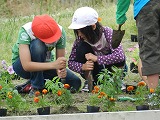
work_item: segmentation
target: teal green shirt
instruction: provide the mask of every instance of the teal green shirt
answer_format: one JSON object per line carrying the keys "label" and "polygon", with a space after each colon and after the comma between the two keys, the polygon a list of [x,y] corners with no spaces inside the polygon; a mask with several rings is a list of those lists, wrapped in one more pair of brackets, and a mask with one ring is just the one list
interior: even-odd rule
{"label": "teal green shirt", "polygon": [[[117,0],[117,7],[116,16],[116,20],[117,24],[122,24],[127,20],[126,13],[128,10],[130,3],[131,0]],[[136,17],[140,11],[150,0],[134,0],[134,18],[136,18]]]}
{"label": "teal green shirt", "polygon": [[127,20],[126,13],[128,10],[130,4],[130,0],[117,0],[117,7],[116,16],[116,20],[117,24],[122,24]]}

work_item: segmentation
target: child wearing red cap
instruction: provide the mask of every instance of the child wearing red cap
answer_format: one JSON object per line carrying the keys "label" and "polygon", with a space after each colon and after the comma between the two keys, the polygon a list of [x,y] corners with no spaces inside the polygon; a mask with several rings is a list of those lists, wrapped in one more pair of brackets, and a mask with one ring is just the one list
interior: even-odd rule
{"label": "child wearing red cap", "polygon": [[[29,83],[28,81],[26,87],[28,87],[30,91],[29,94],[31,96],[33,95],[35,90],[40,90],[44,88],[45,80],[45,79],[49,79],[52,80],[55,76],[59,76],[61,78],[65,78],[65,82],[69,84],[71,86],[71,90],[74,91],[78,91],[81,85],[81,81],[71,70],[67,69],[66,68],[65,48],[66,46],[66,37],[64,29],[54,21],[54,19],[47,15],[37,15],[39,16],[35,16],[32,22],[27,23],[21,27],[19,33],[17,42],[15,44],[12,49],[12,58],[13,68],[17,75],[18,75],[23,78],[28,79],[29,79]],[[54,48],[56,48],[56,60],[54,60],[54,56],[53,51]],[[30,85],[29,87],[27,86]]]}
{"label": "child wearing red cap", "polygon": [[[97,83],[98,76],[97,76],[100,72],[101,70],[105,68],[111,71],[112,71],[112,66],[115,66],[126,70],[126,66],[125,62],[126,62],[125,58],[125,54],[121,45],[120,45],[115,49],[113,49],[111,44],[113,31],[111,28],[107,27],[103,27],[98,21],[98,14],[93,8],[89,7],[81,7],[76,10],[73,16],[71,26],[70,24],[69,29],[73,29],[75,34],[76,39],[73,45],[73,47],[69,58],[68,65],[70,69],[76,72],[82,74],[80,75],[86,79],[94,78],[92,79],[94,83],[92,84],[96,85]],[[86,82],[83,91],[88,91]],[[94,77],[89,77],[88,75],[92,75]],[[91,72],[88,71],[93,71]]]}

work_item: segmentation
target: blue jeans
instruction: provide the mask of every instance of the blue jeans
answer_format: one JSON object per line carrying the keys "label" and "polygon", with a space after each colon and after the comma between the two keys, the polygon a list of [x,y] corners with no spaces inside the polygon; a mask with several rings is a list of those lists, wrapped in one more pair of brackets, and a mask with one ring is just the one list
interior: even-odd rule
{"label": "blue jeans", "polygon": [[[16,74],[25,79],[30,79],[32,87],[38,89],[42,89],[44,88],[45,80],[43,79],[47,79],[51,80],[55,77],[57,76],[56,69],[43,71],[29,72],[27,72],[24,70],[20,61],[20,58],[18,58],[14,64],[13,62],[13,68],[16,73]],[[31,59],[32,61],[37,62],[45,62],[46,58],[47,47],[46,47],[45,43],[44,43],[38,39],[34,39],[36,40],[31,41],[30,47]],[[64,82],[70,85],[70,86],[78,91],[81,86],[81,81],[79,77],[74,74],[71,70],[67,69],[67,75],[65,79],[66,79],[66,82]]]}

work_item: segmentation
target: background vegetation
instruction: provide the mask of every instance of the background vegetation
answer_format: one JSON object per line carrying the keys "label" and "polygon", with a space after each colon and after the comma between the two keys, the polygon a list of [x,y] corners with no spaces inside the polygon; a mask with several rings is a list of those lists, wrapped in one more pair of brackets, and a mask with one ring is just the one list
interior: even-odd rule
{"label": "background vegetation", "polygon": [[[31,21],[35,15],[46,14],[48,14],[52,16],[59,24],[63,26],[67,34],[67,40],[66,57],[68,58],[71,48],[70,46],[72,46],[74,39],[74,35],[72,30],[68,29],[69,24],[70,25],[73,13],[79,7],[86,6],[90,6],[94,8],[102,19],[101,23],[105,26],[108,26],[114,29],[118,28],[115,17],[116,11],[116,0],[63,0],[12,0],[1,0],[0,3],[0,24],[0,47],[1,45],[0,54],[0,60],[5,60],[9,63],[11,64],[11,50],[14,43],[16,42],[18,34],[19,28],[24,24]],[[131,34],[137,34],[137,29],[135,24],[135,20],[133,18],[133,9],[132,2],[127,13],[127,17],[128,19],[124,25],[121,28],[126,30],[126,32],[123,39],[122,44],[127,56],[127,63],[129,67],[131,55],[129,54],[127,49],[134,46],[136,43],[131,42],[130,38]],[[131,79],[133,78],[128,78]]]}
{"label": "background vegetation", "polygon": [[[12,47],[16,41],[18,36],[18,32],[20,27],[27,22],[33,21],[32,20],[35,15],[46,14],[48,14],[52,16],[59,24],[63,26],[67,34],[67,39],[66,56],[68,59],[68,55],[69,56],[74,39],[74,35],[72,30],[68,29],[69,24],[70,25],[74,11],[79,7],[85,6],[89,6],[94,8],[102,19],[101,23],[105,26],[108,26],[114,29],[118,28],[115,17],[116,11],[116,0],[62,0],[26,0],[1,0],[0,3],[0,17],[1,15],[0,22],[0,47],[1,45],[0,54],[0,60],[5,60],[9,63],[11,64],[11,59],[12,53],[11,51]],[[126,30],[122,43],[124,49],[127,57],[127,63],[129,67],[129,65],[131,61],[131,57],[132,57],[130,53],[127,49],[134,46],[134,45],[138,43],[132,42],[131,42],[130,38],[131,34],[137,34],[137,30],[135,21],[133,18],[133,7],[132,2],[127,13],[127,17],[128,19],[124,25],[121,28]],[[139,80],[138,76],[134,74],[130,73],[130,74],[126,79],[130,81],[132,81]]]}
{"label": "background vegetation", "polygon": [[[63,26],[67,34],[67,39],[66,56],[68,59],[74,39],[74,36],[73,31],[68,29],[69,24],[70,25],[72,18],[72,16],[74,12],[78,7],[87,6],[93,7],[99,13],[99,17],[102,17],[102,22],[101,20],[102,25],[112,27],[110,28],[116,29],[118,28],[115,17],[116,13],[116,0],[0,0],[0,24],[0,47],[1,45],[0,54],[0,60],[4,60],[8,61],[6,62],[11,64],[11,59],[12,53],[11,51],[12,47],[16,41],[18,36],[18,32],[20,27],[27,22],[33,21],[32,20],[35,15],[46,14],[48,14],[52,16],[59,24]],[[133,18],[133,8],[132,3],[127,13],[127,17],[128,19],[126,22],[121,28],[126,30],[122,43],[124,49],[127,57],[127,63],[129,67],[130,61],[131,56],[127,49],[134,46],[134,45],[138,43],[132,42],[131,42],[130,38],[131,34],[137,34],[137,29],[135,24],[135,20]],[[134,74],[129,71],[125,82],[130,83],[135,82],[140,80],[139,76],[138,74]],[[81,98],[80,102],[82,102],[84,98],[80,96],[79,98]]]}
{"label": "background vegetation", "polygon": [[[108,26],[114,29],[118,28],[117,27],[116,20],[115,21],[116,4],[115,0],[85,0],[87,1],[81,0],[31,0],[25,1],[27,0],[1,0],[0,3],[1,7],[0,8],[0,17],[1,15],[0,22],[1,22],[0,27],[0,44],[2,48],[1,50],[0,48],[1,57],[0,55],[0,60],[4,59],[10,62],[11,62],[10,57],[11,59],[11,48],[17,39],[18,33],[20,27],[27,22],[32,21],[33,17],[36,15],[44,14],[48,14],[52,16],[57,22],[65,28],[67,35],[67,53],[69,53],[71,47],[69,47],[73,42],[74,38],[73,31],[68,29],[69,24],[70,25],[73,13],[78,7],[85,6],[90,6],[97,10],[97,11],[102,19],[101,23],[105,26]],[[126,43],[130,43],[130,35],[132,34],[136,34],[137,30],[135,26],[135,22],[133,18],[133,12],[132,5],[131,5],[127,14],[128,19],[126,23],[123,27],[122,29],[126,29],[126,33],[124,37],[123,43],[128,42]],[[124,45],[124,49],[125,48],[129,46]],[[109,2],[112,1],[114,2]]]}

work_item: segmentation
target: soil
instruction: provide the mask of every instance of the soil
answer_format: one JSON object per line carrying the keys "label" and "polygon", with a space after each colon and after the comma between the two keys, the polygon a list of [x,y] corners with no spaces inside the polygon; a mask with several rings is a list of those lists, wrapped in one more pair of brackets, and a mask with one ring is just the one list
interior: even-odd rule
{"label": "soil", "polygon": [[[73,94],[74,102],[73,106],[67,107],[68,108],[64,107],[55,105],[57,106],[51,106],[50,110],[50,114],[65,114],[82,113],[87,113],[87,104],[88,106],[87,100],[90,93],[82,92],[84,93],[80,92],[82,93],[77,93]],[[136,110],[134,104],[134,103],[127,101],[123,102],[117,102],[115,107],[113,111],[123,111]],[[33,110],[27,111],[15,112],[7,111],[7,116],[23,116],[34,115],[38,115],[36,107],[34,108],[30,108]],[[100,110],[100,112],[104,112],[102,111]]]}
{"label": "soil", "polygon": [[[64,114],[81,113],[86,113],[87,111],[88,100],[89,94],[90,94],[92,93],[83,92],[80,92],[72,94],[74,101],[73,105],[71,106],[66,108],[66,107],[55,105],[56,106],[51,106],[50,111],[51,114]],[[118,101],[117,103],[116,101],[116,105],[113,110],[114,111],[121,111],[136,110],[133,102],[128,101],[122,102]],[[36,107],[31,107],[31,110],[29,111],[21,111],[15,112],[7,111],[7,116],[14,116],[18,115],[19,116],[34,115],[38,115]],[[16,84],[22,84],[20,83],[25,81],[18,80],[14,80],[13,83]],[[123,92],[122,96],[131,96],[131,95],[124,93]],[[27,100],[32,103],[33,101],[34,100],[30,98],[26,98],[30,100]],[[29,95],[26,94],[23,94],[21,95],[25,97]],[[100,110],[100,111],[104,112],[101,110]]]}
{"label": "soil", "polygon": [[[87,98],[89,93],[76,93],[74,94],[73,95],[73,96],[75,100],[74,104],[73,105],[73,106],[66,107],[60,106],[51,106],[50,109],[50,113],[53,114],[66,114],[81,113],[86,113],[87,111],[86,112],[87,108]],[[19,112],[13,111],[15,112],[11,111],[7,111],[7,116],[18,116],[16,115],[20,116],[33,115],[38,115],[36,108],[32,108],[32,110],[30,111],[19,111],[21,112],[17,111]]]}

